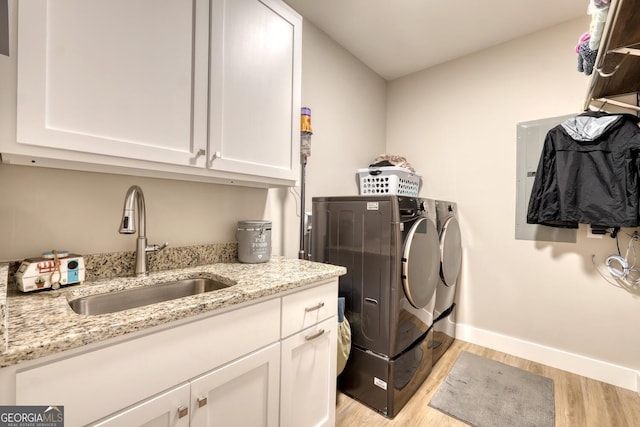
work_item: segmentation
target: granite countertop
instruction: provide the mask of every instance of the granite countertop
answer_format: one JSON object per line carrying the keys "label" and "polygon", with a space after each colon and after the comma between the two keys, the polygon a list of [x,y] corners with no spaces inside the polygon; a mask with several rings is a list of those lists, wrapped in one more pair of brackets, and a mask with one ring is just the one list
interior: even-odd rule
{"label": "granite countertop", "polygon": [[[52,291],[21,293],[15,287],[7,286],[7,266],[0,263],[0,339],[0,367],[8,366],[116,337],[155,326],[266,297],[298,288],[320,281],[334,278],[346,273],[346,268],[333,265],[273,256],[269,262],[260,264],[220,263],[151,273],[145,278],[130,277],[93,280]],[[113,313],[97,315],[78,315],[70,308],[68,301],[79,297],[194,277],[211,278],[233,286],[220,290]]]}

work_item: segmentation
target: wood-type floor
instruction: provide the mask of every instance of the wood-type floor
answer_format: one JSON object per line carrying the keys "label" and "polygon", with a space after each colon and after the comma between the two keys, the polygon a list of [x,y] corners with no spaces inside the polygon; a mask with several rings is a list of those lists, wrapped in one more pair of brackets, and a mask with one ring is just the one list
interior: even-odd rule
{"label": "wood-type floor", "polygon": [[336,427],[370,426],[397,426],[408,427],[431,426],[443,427],[468,425],[428,406],[429,402],[447,375],[461,351],[465,351],[476,354],[554,379],[556,427],[608,427],[612,426],[627,427],[640,426],[640,393],[634,392],[584,377],[462,341],[456,340],[434,367],[430,375],[407,404],[394,419],[390,420],[338,391],[336,414]]}

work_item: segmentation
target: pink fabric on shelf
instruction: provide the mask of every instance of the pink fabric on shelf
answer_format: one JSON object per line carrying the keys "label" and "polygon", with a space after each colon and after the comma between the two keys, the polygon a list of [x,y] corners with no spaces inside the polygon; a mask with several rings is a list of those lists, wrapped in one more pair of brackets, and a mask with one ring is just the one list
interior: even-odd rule
{"label": "pink fabric on shelf", "polygon": [[587,31],[581,35],[578,42],[575,47],[575,52],[578,54],[580,45],[586,41],[590,40],[590,33]]}

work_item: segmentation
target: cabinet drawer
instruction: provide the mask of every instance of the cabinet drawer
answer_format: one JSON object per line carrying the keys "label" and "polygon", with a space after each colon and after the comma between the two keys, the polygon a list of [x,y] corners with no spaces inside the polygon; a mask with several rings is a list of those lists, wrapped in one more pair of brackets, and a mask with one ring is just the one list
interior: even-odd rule
{"label": "cabinet drawer", "polygon": [[338,280],[336,279],[328,283],[286,296],[282,298],[282,337],[286,337],[302,330],[328,318],[337,315]]}
{"label": "cabinet drawer", "polygon": [[65,415],[68,425],[82,425],[115,412],[199,375],[267,345],[279,341],[279,327],[280,299],[275,299],[239,309],[88,352],[22,371],[16,373],[16,405],[48,405],[52,403],[65,406]]}

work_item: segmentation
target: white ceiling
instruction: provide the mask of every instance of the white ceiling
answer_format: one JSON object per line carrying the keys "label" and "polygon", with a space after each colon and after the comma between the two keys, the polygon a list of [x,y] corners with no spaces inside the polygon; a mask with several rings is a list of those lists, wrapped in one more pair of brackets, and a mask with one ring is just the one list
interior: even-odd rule
{"label": "white ceiling", "polygon": [[[328,0],[284,0],[288,4],[385,79],[390,80],[441,63],[586,15],[589,0]],[[580,35],[576,33],[576,42]]]}

